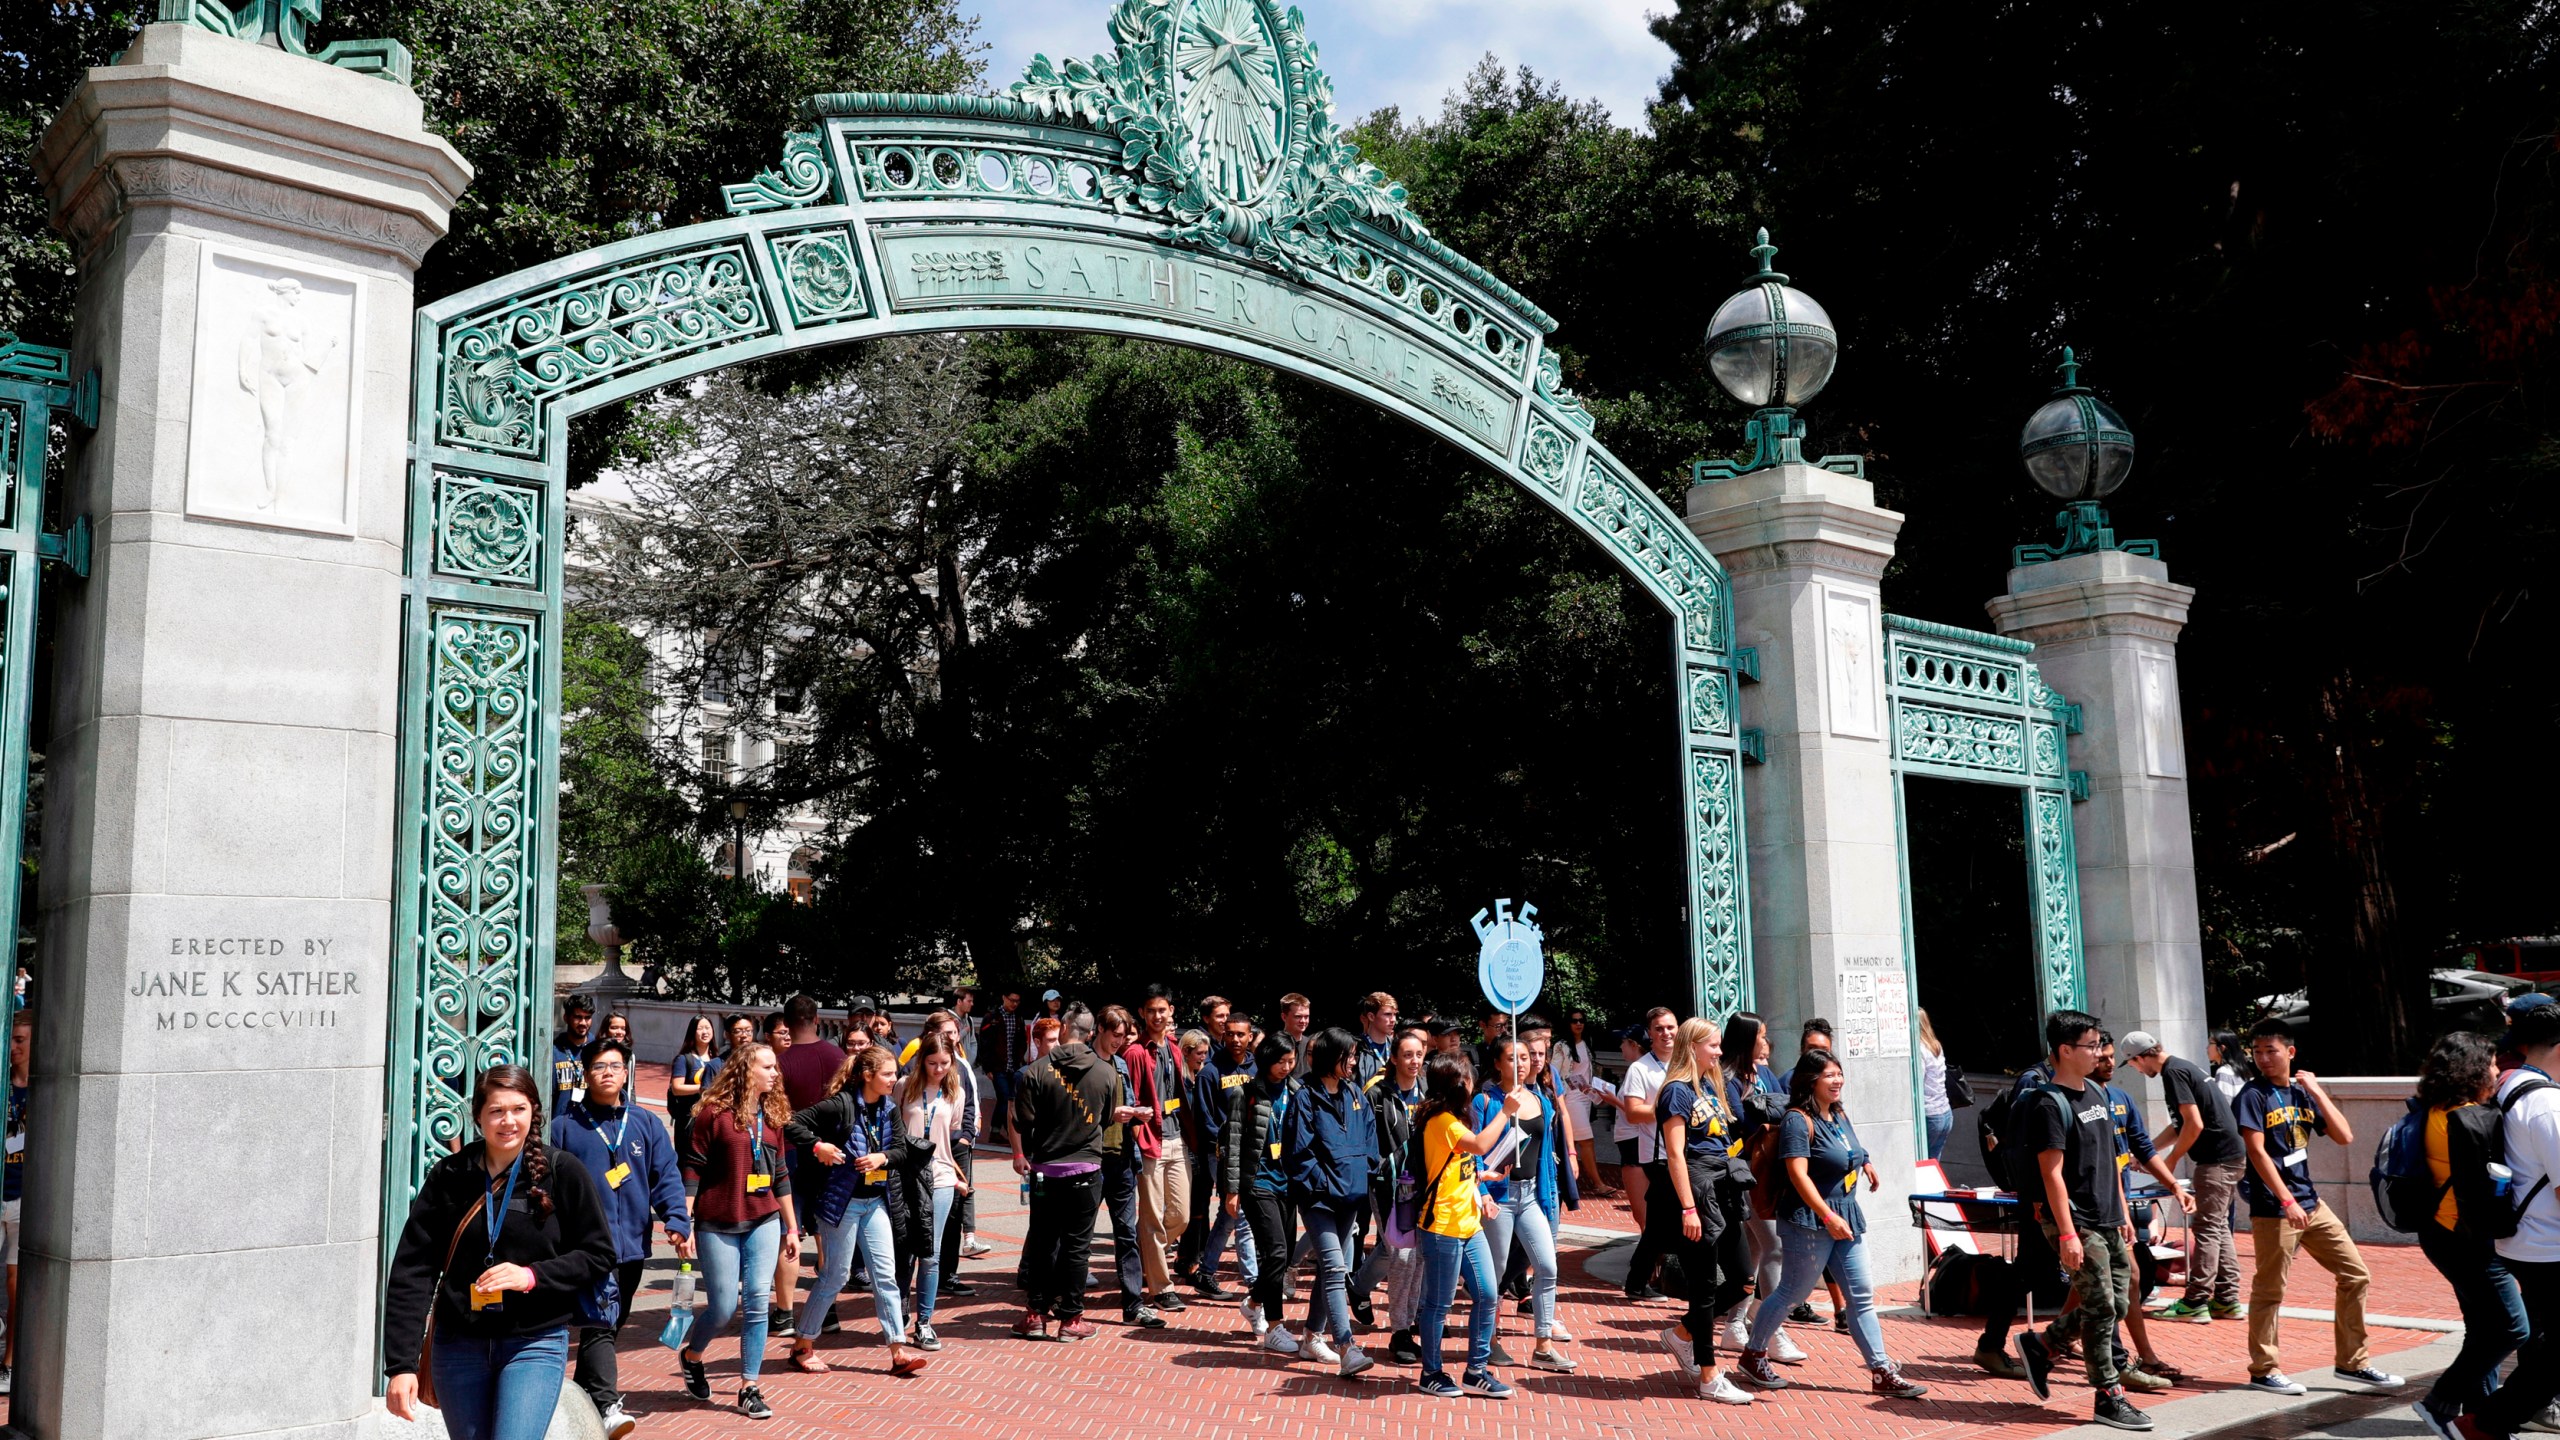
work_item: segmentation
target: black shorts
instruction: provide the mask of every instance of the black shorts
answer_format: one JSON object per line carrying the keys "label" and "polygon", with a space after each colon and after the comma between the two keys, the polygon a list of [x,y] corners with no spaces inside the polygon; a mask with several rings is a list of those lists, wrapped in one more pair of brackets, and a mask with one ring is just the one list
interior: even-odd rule
{"label": "black shorts", "polygon": [[1639,1165],[1638,1141],[1632,1137],[1617,1139],[1618,1160],[1621,1167],[1634,1167]]}

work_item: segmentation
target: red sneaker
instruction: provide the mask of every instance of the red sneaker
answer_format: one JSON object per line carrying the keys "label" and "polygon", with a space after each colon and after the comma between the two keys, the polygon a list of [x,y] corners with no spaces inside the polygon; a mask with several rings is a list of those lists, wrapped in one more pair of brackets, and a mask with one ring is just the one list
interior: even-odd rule
{"label": "red sneaker", "polygon": [[1012,1326],[1012,1331],[1018,1338],[1043,1338],[1045,1326],[1045,1316],[1038,1310],[1026,1309]]}
{"label": "red sneaker", "polygon": [[1095,1327],[1079,1315],[1061,1321],[1056,1338],[1063,1342],[1079,1341],[1091,1337],[1097,1333]]}

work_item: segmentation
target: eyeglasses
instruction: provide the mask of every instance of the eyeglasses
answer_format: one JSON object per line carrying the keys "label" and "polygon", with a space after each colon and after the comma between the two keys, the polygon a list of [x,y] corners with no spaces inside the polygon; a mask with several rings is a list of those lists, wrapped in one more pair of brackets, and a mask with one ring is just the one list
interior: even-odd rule
{"label": "eyeglasses", "polygon": [[2101,1053],[2108,1048],[2103,1042],[2074,1042],[2064,1048],[2076,1049],[2094,1054]]}

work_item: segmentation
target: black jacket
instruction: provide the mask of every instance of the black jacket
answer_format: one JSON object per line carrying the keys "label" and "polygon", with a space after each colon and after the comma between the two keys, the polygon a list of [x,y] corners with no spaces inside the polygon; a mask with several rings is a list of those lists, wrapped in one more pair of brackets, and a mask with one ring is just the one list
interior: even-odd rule
{"label": "black jacket", "polygon": [[[395,1252],[386,1287],[383,1333],[384,1371],[388,1377],[416,1371],[430,1313],[439,1331],[483,1340],[540,1334],[572,1323],[579,1296],[615,1267],[616,1248],[596,1182],[576,1158],[558,1147],[544,1147],[553,1214],[538,1220],[532,1212],[525,1174],[520,1175],[494,1248],[488,1243],[485,1208],[454,1241],[463,1216],[488,1192],[483,1143],[475,1141],[433,1165],[412,1205]],[[500,1304],[474,1313],[469,1304],[470,1283],[494,1262],[525,1265],[535,1273],[535,1290],[508,1293]],[[452,1267],[443,1269],[449,1245],[452,1250]]]}
{"label": "black jacket", "polygon": [[1264,1081],[1257,1078],[1231,1092],[1227,1117],[1222,1129],[1219,1186],[1220,1196],[1241,1195],[1251,1188],[1262,1169],[1286,1163],[1270,1159],[1269,1144],[1281,1134]]}
{"label": "black jacket", "polygon": [[[901,1254],[920,1253],[931,1223],[931,1144],[905,1136],[902,1124],[893,1138],[879,1151],[886,1157],[889,1180],[883,1189],[890,1213],[895,1246]],[[844,1150],[849,1165],[863,1152],[853,1137],[857,1098],[855,1090],[847,1087],[794,1114],[785,1129],[785,1139],[813,1168],[813,1182],[836,1168],[819,1164],[809,1152],[821,1141]],[[814,1193],[797,1196],[796,1203],[815,1226],[821,1195]],[[894,1115],[899,1109],[894,1093],[889,1102]]]}
{"label": "black jacket", "polygon": [[1021,1070],[1014,1100],[1014,1117],[1027,1159],[1032,1163],[1077,1163],[1099,1165],[1103,1157],[1103,1131],[1119,1090],[1116,1071],[1083,1041],[1061,1045]]}
{"label": "black jacket", "polygon": [[[2453,1234],[2486,1245],[2513,1233],[2514,1202],[2496,1193],[2487,1165],[2503,1156],[2500,1107],[2494,1101],[2452,1109],[2447,1114],[2447,1145],[2458,1218]],[[2432,1208],[2423,1221],[2430,1226],[2436,1225]]]}

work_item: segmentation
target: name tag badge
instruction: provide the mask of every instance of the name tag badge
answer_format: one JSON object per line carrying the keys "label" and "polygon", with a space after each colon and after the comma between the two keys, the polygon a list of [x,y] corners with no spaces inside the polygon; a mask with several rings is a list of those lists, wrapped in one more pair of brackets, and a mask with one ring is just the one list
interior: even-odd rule
{"label": "name tag badge", "polygon": [[470,1288],[469,1297],[471,1310],[475,1312],[502,1304],[504,1299],[504,1291],[492,1289],[483,1289],[475,1285]]}
{"label": "name tag badge", "polygon": [[586,1092],[582,1085],[571,1089],[569,1093],[573,1103],[583,1103]]}
{"label": "name tag badge", "polygon": [[2286,1154],[2281,1161],[2282,1166],[2286,1168],[2303,1168],[2307,1162],[2307,1150],[2297,1149]]}
{"label": "name tag badge", "polygon": [[1270,1158],[1274,1160],[1281,1158],[1282,1150],[1282,1142],[1270,1142],[1268,1147]]}
{"label": "name tag badge", "polygon": [[2132,1157],[2128,1154],[2119,1154],[2116,1158],[2116,1165],[2119,1170],[2128,1169],[2132,1161]]}
{"label": "name tag badge", "polygon": [[7,1154],[16,1155],[24,1151],[26,1140],[25,1134],[21,1132],[8,1135],[6,1139],[5,1148]]}
{"label": "name tag badge", "polygon": [[751,1194],[770,1190],[772,1177],[768,1174],[751,1174],[746,1177],[746,1192]]}
{"label": "name tag badge", "polygon": [[1162,1109],[1164,1114],[1170,1115],[1178,1111],[1181,1107],[1181,1101],[1177,1098],[1168,1098],[1163,1103]]}
{"label": "name tag badge", "polygon": [[1843,1190],[1844,1194],[1855,1192],[1859,1173],[1853,1170],[1843,1176]]}
{"label": "name tag badge", "polygon": [[863,1174],[863,1182],[870,1185],[877,1185],[884,1184],[888,1177],[888,1171],[884,1169],[867,1170]]}
{"label": "name tag badge", "polygon": [[616,1165],[607,1171],[604,1177],[611,1188],[617,1189],[632,1174],[630,1165],[625,1162]]}

